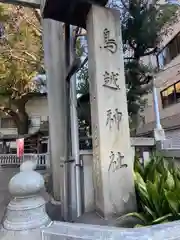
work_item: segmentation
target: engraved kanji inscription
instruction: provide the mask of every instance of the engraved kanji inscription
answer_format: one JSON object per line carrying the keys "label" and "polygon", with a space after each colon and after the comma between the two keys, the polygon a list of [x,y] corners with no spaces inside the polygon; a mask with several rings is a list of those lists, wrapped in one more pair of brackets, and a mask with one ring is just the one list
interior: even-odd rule
{"label": "engraved kanji inscription", "polygon": [[98,148],[99,145],[98,140],[98,129],[97,124],[94,129],[94,144],[93,148]]}
{"label": "engraved kanji inscription", "polygon": [[105,28],[103,33],[104,35],[104,48],[111,52],[112,53],[116,53],[117,49],[117,45],[116,41],[112,38],[110,38],[110,31],[106,28]]}
{"label": "engraved kanji inscription", "polygon": [[108,126],[110,130],[111,129],[112,129],[113,126],[117,127],[118,131],[120,128],[120,124],[122,117],[122,112],[119,111],[117,107],[114,112],[110,109],[107,110],[107,115],[106,126]]}
{"label": "engraved kanji inscription", "polygon": [[93,143],[93,152],[94,158],[93,156],[94,162],[93,160],[94,164],[93,165],[94,169],[94,173],[95,187],[95,194],[96,200],[100,200],[101,192],[101,169],[100,165],[99,148],[99,144],[98,129],[97,125],[94,126]]}
{"label": "engraved kanji inscription", "polygon": [[117,82],[118,82],[119,78],[119,73],[116,73],[112,72],[110,73],[106,71],[105,72],[103,76],[104,78],[104,82],[103,86],[106,87],[111,88],[115,90],[119,90],[120,88]]}
{"label": "engraved kanji inscription", "polygon": [[110,153],[109,159],[110,157],[110,162],[108,171],[112,170],[112,172],[116,172],[118,169],[123,168],[127,168],[127,164],[125,164],[123,163],[124,157],[124,155],[120,152],[114,153],[112,150]]}

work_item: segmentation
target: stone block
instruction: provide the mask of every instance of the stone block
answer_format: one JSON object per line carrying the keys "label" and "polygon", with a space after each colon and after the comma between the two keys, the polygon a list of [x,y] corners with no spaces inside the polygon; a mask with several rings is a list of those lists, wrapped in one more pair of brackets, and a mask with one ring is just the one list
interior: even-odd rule
{"label": "stone block", "polygon": [[96,6],[92,6],[87,19],[88,53],[89,59],[88,64],[90,91],[92,129],[93,147],[93,175],[95,194],[95,210],[102,216],[108,219],[115,215],[121,215],[128,212],[136,210],[136,203],[134,187],[134,180],[132,175],[134,158],[134,152],[131,146],[129,127],[129,122],[127,108],[127,101],[124,68],[121,27],[120,22],[120,12],[116,10]]}
{"label": "stone block", "polygon": [[176,221],[174,222],[147,227],[137,228],[118,228],[106,226],[101,226],[84,224],[70,223],[55,222],[50,226],[42,230],[42,240],[74,240],[81,239],[85,240],[90,239],[95,240],[93,239],[123,240],[169,240],[176,239],[176,240],[180,239],[180,221]]}

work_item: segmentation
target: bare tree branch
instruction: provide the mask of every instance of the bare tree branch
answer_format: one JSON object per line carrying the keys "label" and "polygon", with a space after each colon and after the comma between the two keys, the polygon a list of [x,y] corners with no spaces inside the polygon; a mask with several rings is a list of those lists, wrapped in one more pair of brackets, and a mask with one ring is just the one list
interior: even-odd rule
{"label": "bare tree branch", "polygon": [[2,105],[0,105],[0,111],[1,111],[7,114],[13,118],[15,122],[19,120],[19,118],[18,113],[14,111],[10,108],[6,107]]}
{"label": "bare tree branch", "polygon": [[133,57],[124,57],[124,60],[135,60],[135,58]]}
{"label": "bare tree branch", "polygon": [[36,61],[30,61],[21,57],[14,55],[11,53],[10,58],[11,58],[21,61],[28,63],[34,65],[32,64],[37,64],[38,61],[34,62]]}
{"label": "bare tree branch", "polygon": [[39,9],[33,9],[33,11],[36,17],[39,22],[40,24],[41,22],[41,13]]}
{"label": "bare tree branch", "polygon": [[145,56],[151,55],[155,53],[157,51],[157,47],[152,50],[146,53],[144,53],[142,57]]}
{"label": "bare tree branch", "polygon": [[27,51],[23,51],[23,53],[30,57],[35,61],[37,62],[37,57],[36,59],[35,55],[33,55]]}
{"label": "bare tree branch", "polygon": [[86,57],[81,64],[79,68],[79,70],[84,67],[84,66],[87,62],[88,61],[88,57]]}
{"label": "bare tree branch", "polygon": [[124,0],[121,0],[121,2],[124,8],[128,11],[129,10]]}
{"label": "bare tree branch", "polygon": [[36,27],[36,25],[30,21],[29,20],[28,18],[24,18],[25,21],[32,27],[33,27],[34,33],[39,37],[43,36],[42,35],[42,30]]}

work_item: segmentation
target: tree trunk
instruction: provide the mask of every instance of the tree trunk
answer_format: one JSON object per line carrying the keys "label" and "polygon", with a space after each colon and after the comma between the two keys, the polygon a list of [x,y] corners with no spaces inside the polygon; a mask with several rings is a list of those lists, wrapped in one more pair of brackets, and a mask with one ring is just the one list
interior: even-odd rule
{"label": "tree trunk", "polygon": [[25,106],[27,101],[22,101],[22,98],[21,101],[18,101],[14,102],[14,106],[16,106],[15,110],[11,108],[2,106],[0,106],[0,111],[1,111],[7,114],[12,117],[13,120],[16,126],[18,131],[18,135],[21,136],[25,136],[23,135],[28,134],[29,128],[29,117],[26,111],[26,110]]}
{"label": "tree trunk", "polygon": [[21,136],[25,136],[23,135],[28,134],[29,126],[29,119],[28,115],[24,110],[23,112],[19,112],[18,114],[19,118],[17,122],[16,120],[16,123],[18,131],[18,135]]}
{"label": "tree trunk", "polygon": [[18,112],[17,110],[16,113],[14,117],[13,118],[15,123],[17,127],[19,138],[20,136],[22,137],[26,134],[28,134],[29,128],[29,117],[26,111],[26,102],[21,99],[20,101],[15,101],[17,102],[13,104],[17,107]]}

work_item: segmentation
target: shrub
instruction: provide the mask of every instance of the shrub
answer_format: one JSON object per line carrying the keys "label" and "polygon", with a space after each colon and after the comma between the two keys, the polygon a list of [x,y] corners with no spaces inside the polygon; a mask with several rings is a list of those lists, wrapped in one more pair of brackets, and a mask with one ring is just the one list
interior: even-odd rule
{"label": "shrub", "polygon": [[122,217],[133,216],[142,221],[142,225],[151,225],[180,219],[180,172],[178,168],[174,166],[173,161],[167,163],[163,157],[155,153],[151,158],[148,164],[144,167],[142,166],[137,158],[135,159],[134,170],[135,189],[136,191],[138,208],[138,212],[129,213]]}

